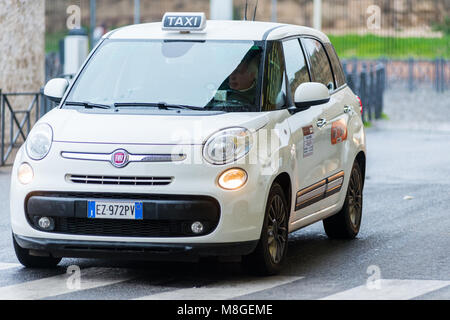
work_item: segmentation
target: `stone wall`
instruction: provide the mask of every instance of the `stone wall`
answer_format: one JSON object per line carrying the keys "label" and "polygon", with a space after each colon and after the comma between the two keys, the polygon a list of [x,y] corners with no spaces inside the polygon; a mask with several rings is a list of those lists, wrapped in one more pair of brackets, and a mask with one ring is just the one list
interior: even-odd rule
{"label": "stone wall", "polygon": [[[206,12],[209,16],[209,0],[141,0],[141,12],[142,22],[147,22],[160,21],[164,12],[169,11],[199,11]],[[97,22],[99,25],[104,24],[109,28],[132,24],[134,20],[134,0],[97,0]],[[90,0],[46,0],[46,27],[48,32],[57,32],[65,29],[67,16],[66,11],[68,6],[73,5],[77,5],[81,8],[82,22],[83,25],[88,26],[90,22],[89,20],[90,14]]]}
{"label": "stone wall", "polygon": [[[45,45],[45,0],[0,0],[0,89],[3,93],[20,92],[38,92],[44,81]],[[11,105],[14,110],[26,110],[34,97],[25,96],[19,97],[9,96],[8,99]],[[6,147],[9,147],[10,132],[11,124],[10,125],[11,114],[6,107],[4,125]],[[18,131],[17,126],[13,123],[13,137]],[[17,118],[20,123],[24,117],[24,114],[18,114]],[[35,116],[35,110],[31,115],[31,126],[34,122]],[[10,163],[14,158],[14,151],[7,162]],[[17,145],[23,142],[23,139],[18,139]],[[0,130],[0,139],[2,134]]]}
{"label": "stone wall", "polygon": [[[366,28],[368,15],[367,10],[369,6],[374,5],[379,6],[381,13],[381,29],[401,31],[409,29],[428,32],[432,23],[443,20],[446,15],[450,15],[450,0],[323,0],[323,28],[329,32],[347,32]],[[147,22],[160,21],[164,12],[169,11],[203,11],[209,16],[210,0],[141,0],[142,21]],[[121,26],[133,23],[134,0],[97,0],[97,20],[99,24],[104,23],[108,28]],[[313,26],[313,0],[278,0],[278,22],[298,24],[309,26]],[[89,25],[89,0],[47,0],[47,29],[51,32],[59,31],[65,29],[66,8],[72,4],[80,5],[82,12],[82,21],[84,25]],[[264,21],[271,21],[271,6],[272,0],[259,0],[257,15],[257,20]],[[242,18],[245,0],[234,0],[236,18]],[[249,19],[253,16],[253,10],[256,0],[248,0],[249,5],[248,14]]]}
{"label": "stone wall", "polygon": [[11,92],[38,91],[44,80],[44,68],[45,14],[45,0],[0,0],[0,7],[0,88],[4,92]]}

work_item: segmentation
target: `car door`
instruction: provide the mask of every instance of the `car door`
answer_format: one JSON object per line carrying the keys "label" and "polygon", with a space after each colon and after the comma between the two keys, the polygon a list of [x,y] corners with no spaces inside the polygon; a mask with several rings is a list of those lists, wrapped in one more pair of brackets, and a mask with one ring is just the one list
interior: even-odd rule
{"label": "car door", "polygon": [[[322,166],[324,154],[320,152],[318,147],[323,139],[323,130],[318,128],[316,124],[324,112],[323,105],[319,105],[294,113],[288,118],[288,122],[291,132],[291,150],[295,164],[293,172],[293,187],[296,192],[295,213],[291,218],[292,222],[318,211],[321,206],[320,202],[325,190],[324,180],[325,176]],[[293,98],[295,91],[300,84],[311,81],[306,58],[300,44],[299,37],[282,41],[285,60],[287,81],[288,85],[287,92],[287,99],[290,106],[294,106]]]}
{"label": "car door", "polygon": [[330,101],[323,105],[322,112],[319,118],[315,124],[320,134],[320,140],[317,141],[317,152],[321,154],[322,161],[320,167],[326,178],[326,191],[323,199],[320,203],[320,209],[328,208],[338,202],[339,198],[339,192],[341,189],[345,175],[342,156],[343,152],[344,142],[347,138],[347,129],[348,117],[345,111],[344,91],[337,87],[329,57],[323,44],[317,39],[306,37],[301,40],[310,63],[310,68],[313,81],[321,83],[328,87],[330,94]]}

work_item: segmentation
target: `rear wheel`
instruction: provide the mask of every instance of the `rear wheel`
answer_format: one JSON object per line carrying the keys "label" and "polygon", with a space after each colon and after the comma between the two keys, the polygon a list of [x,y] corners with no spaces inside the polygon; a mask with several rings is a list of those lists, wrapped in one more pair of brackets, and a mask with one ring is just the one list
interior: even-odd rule
{"label": "rear wheel", "polygon": [[17,258],[22,265],[28,268],[53,268],[57,266],[61,260],[61,258],[57,258],[49,256],[41,257],[43,256],[33,256],[29,254],[29,250],[19,246],[13,235],[13,242],[15,251]]}
{"label": "rear wheel", "polygon": [[245,268],[251,273],[255,273],[259,275],[272,275],[280,272],[282,266],[287,252],[288,228],[288,218],[289,210],[283,190],[279,184],[275,183],[271,188],[268,199],[261,236],[255,251],[250,255],[243,257],[243,263]]}
{"label": "rear wheel", "polygon": [[351,239],[355,238],[359,231],[361,223],[363,199],[363,179],[361,170],[357,162],[355,161],[352,170],[346,196],[344,205],[340,212],[328,218],[323,220],[323,223],[326,234],[331,238],[344,239]]}

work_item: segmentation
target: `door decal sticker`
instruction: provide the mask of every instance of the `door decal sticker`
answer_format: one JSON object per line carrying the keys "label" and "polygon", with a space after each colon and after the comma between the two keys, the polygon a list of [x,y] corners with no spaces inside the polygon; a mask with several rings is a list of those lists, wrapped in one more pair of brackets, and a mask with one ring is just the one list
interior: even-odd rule
{"label": "door decal sticker", "polygon": [[304,127],[302,128],[303,132],[304,139],[303,140],[303,158],[313,155],[314,148],[314,134],[313,127],[311,124],[310,126]]}
{"label": "door decal sticker", "polygon": [[345,141],[347,138],[347,126],[344,119],[340,119],[332,123],[331,134],[331,144],[334,145],[341,142]]}

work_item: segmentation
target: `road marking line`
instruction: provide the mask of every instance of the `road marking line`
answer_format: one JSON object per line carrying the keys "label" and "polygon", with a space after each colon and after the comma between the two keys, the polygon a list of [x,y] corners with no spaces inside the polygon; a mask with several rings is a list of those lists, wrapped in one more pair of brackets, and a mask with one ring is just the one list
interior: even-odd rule
{"label": "road marking line", "polygon": [[374,281],[374,288],[369,288],[365,285],[360,286],[344,291],[319,299],[321,300],[408,300],[445,287],[450,285],[450,281],[428,280],[408,280],[386,279],[382,279]]}
{"label": "road marking line", "polygon": [[0,270],[3,270],[13,268],[20,267],[21,265],[22,264],[12,263],[0,263]]}
{"label": "road marking line", "polygon": [[75,274],[63,274],[56,276],[41,279],[22,283],[20,284],[3,287],[0,288],[0,300],[30,300],[41,299],[58,295],[76,292],[82,290],[90,289],[105,286],[122,282],[132,279],[134,277],[130,275],[124,270],[116,268],[87,268],[80,271],[80,288],[73,288],[73,284],[72,280]]}
{"label": "road marking line", "polygon": [[305,277],[274,276],[269,278],[252,279],[243,279],[216,283],[197,288],[188,288],[169,291],[138,298],[137,300],[205,300],[222,300],[229,299],[269,289],[296,281]]}

